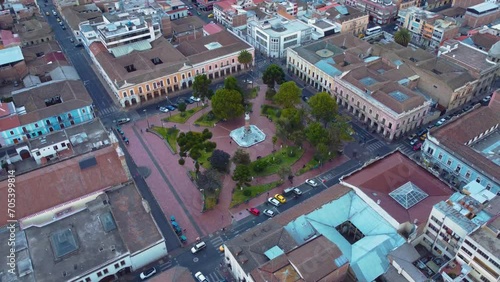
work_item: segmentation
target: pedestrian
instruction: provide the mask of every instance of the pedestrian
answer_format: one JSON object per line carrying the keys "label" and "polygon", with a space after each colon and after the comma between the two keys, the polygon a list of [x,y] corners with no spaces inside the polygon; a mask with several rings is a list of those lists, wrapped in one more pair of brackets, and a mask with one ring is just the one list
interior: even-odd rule
{"label": "pedestrian", "polygon": [[142,128],[140,129],[141,133],[143,133],[143,129]]}
{"label": "pedestrian", "polygon": [[186,231],[186,229],[183,229],[184,234]]}
{"label": "pedestrian", "polygon": [[232,140],[230,140],[230,144],[232,144]]}

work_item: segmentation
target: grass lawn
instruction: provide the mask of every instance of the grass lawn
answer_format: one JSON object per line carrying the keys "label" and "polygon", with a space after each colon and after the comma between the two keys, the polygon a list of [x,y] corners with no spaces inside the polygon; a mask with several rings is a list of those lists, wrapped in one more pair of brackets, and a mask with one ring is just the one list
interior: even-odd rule
{"label": "grass lawn", "polygon": [[[230,207],[233,207],[246,201],[270,190],[282,184],[281,180],[269,183],[254,186],[246,187],[242,190],[240,189],[236,189],[233,194],[231,202]],[[252,191],[250,196],[246,196],[242,193],[246,190]]]}
{"label": "grass lawn", "polygon": [[173,127],[169,128],[159,127],[154,126],[156,127],[153,127],[153,130],[162,136],[167,142],[175,153],[177,153],[177,137],[179,133],[179,129],[177,129]]}
{"label": "grass lawn", "polygon": [[212,153],[213,152],[209,152],[203,151],[201,156],[198,160],[198,161],[203,168],[208,169],[211,167],[210,161],[208,159],[211,157]]}
{"label": "grass lawn", "polygon": [[302,168],[294,175],[298,176],[303,174],[309,171],[318,167],[319,166],[319,162],[313,158],[305,165],[306,166]]}
{"label": "grass lawn", "polygon": [[290,167],[302,157],[304,150],[296,147],[291,146],[286,148],[283,148],[273,153],[255,161],[250,164],[252,175],[257,177],[271,175],[277,173],[281,167]]}
{"label": "grass lawn", "polygon": [[184,113],[179,113],[163,119],[166,121],[178,123],[184,123],[192,116],[199,111],[203,109],[203,106],[199,106],[185,111],[184,114],[185,115],[181,115]]}
{"label": "grass lawn", "polygon": [[281,110],[277,107],[269,105],[262,105],[261,110],[261,114],[262,116],[266,116],[272,119],[273,121],[273,122],[280,116]]}
{"label": "grass lawn", "polygon": [[196,125],[208,127],[213,127],[216,122],[218,121],[211,111],[209,112],[204,114],[193,123]]}

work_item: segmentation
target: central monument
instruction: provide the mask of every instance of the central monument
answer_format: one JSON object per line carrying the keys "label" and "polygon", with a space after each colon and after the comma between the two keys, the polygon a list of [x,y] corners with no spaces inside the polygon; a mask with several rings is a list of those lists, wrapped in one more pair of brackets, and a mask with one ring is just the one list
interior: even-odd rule
{"label": "central monument", "polygon": [[250,113],[246,112],[245,115],[245,125],[230,132],[230,137],[241,147],[246,147],[244,148],[250,147],[265,140],[266,135],[255,125],[251,125],[250,120]]}

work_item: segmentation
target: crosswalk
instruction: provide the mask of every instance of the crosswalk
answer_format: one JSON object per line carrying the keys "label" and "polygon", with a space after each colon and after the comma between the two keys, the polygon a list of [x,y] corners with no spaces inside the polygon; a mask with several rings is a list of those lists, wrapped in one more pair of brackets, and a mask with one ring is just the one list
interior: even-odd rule
{"label": "crosswalk", "polygon": [[111,107],[107,107],[103,109],[98,108],[98,113],[100,117],[107,116],[118,111],[119,110],[118,106],[114,105],[109,106]]}
{"label": "crosswalk", "polygon": [[413,155],[415,152],[410,146],[406,146],[402,144],[398,146],[399,150],[403,152],[405,154],[409,156]]}
{"label": "crosswalk", "polygon": [[218,282],[223,280],[224,278],[224,274],[223,276],[219,270],[215,270],[217,271],[214,271],[205,275],[206,279],[210,282]]}
{"label": "crosswalk", "polygon": [[172,260],[171,260],[167,261],[167,262],[160,265],[159,264],[160,272],[161,272],[165,271],[172,267],[173,265]]}
{"label": "crosswalk", "polygon": [[373,139],[364,144],[364,148],[371,152],[376,152],[381,148],[386,146],[387,145],[377,139]]}
{"label": "crosswalk", "polygon": [[219,251],[220,246],[222,246],[224,242],[224,240],[219,236],[215,236],[211,234],[209,236],[209,240],[210,242],[217,251],[218,251],[219,255],[219,256],[223,257],[224,255],[224,253]]}

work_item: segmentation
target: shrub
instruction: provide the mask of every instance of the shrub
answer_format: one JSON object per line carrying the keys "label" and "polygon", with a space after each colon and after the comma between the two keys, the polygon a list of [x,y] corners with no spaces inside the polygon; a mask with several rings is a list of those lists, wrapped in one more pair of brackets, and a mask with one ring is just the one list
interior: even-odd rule
{"label": "shrub", "polygon": [[181,165],[184,165],[185,164],[185,160],[186,159],[183,158],[179,159],[178,163]]}
{"label": "shrub", "polygon": [[276,91],[274,89],[270,88],[268,88],[266,92],[266,99],[272,99],[276,93]]}
{"label": "shrub", "polygon": [[252,193],[250,189],[247,189],[243,190],[243,195],[247,197],[249,197],[253,194]]}
{"label": "shrub", "polygon": [[278,118],[281,116],[281,110],[277,110],[275,114],[275,117]]}
{"label": "shrub", "polygon": [[254,163],[252,169],[253,167],[254,172],[258,173],[264,171],[268,164],[266,161],[262,160],[259,160]]}

